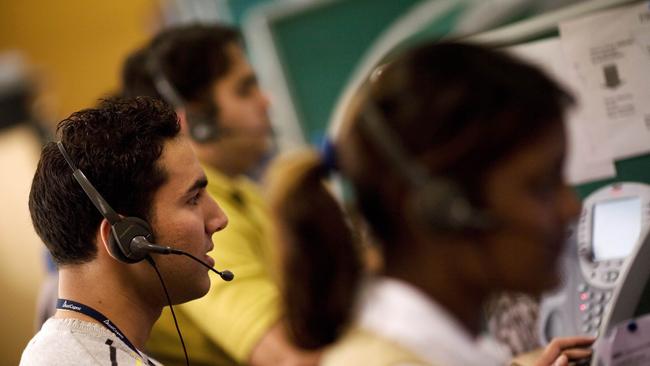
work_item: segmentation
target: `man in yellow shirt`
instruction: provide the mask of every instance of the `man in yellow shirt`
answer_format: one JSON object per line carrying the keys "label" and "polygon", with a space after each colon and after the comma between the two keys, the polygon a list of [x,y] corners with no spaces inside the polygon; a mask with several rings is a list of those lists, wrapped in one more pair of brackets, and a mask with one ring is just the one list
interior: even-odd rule
{"label": "man in yellow shirt", "polygon": [[[210,291],[203,299],[176,307],[192,365],[314,365],[318,355],[303,353],[289,344],[282,325],[278,290],[269,273],[272,253],[268,228],[268,217],[256,185],[244,175],[260,164],[270,148],[271,132],[267,113],[269,101],[258,85],[255,75],[245,56],[237,30],[217,25],[189,25],[162,31],[144,48],[134,53],[126,62],[123,72],[123,92],[126,96],[147,95],[159,97],[174,105],[181,119],[182,129],[191,136],[193,147],[205,170],[208,180],[207,190],[230,218],[228,228],[214,236],[216,268],[230,269],[236,276],[233,282],[213,281]],[[154,327],[147,350],[166,365],[184,364],[184,357],[174,329],[168,321],[169,312],[163,312],[161,319]]]}

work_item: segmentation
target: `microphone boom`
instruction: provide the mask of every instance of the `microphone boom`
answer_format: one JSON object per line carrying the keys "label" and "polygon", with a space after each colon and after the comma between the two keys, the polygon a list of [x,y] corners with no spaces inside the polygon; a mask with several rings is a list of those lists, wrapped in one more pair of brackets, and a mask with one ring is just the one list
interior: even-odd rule
{"label": "microphone boom", "polygon": [[193,255],[184,251],[166,246],[159,245],[151,243],[143,236],[136,236],[131,243],[132,249],[136,249],[138,251],[144,251],[150,253],[156,253],[166,255],[173,254],[186,256],[196,261],[205,267],[219,275],[224,281],[231,281],[234,279],[234,275],[230,270],[219,271]]}

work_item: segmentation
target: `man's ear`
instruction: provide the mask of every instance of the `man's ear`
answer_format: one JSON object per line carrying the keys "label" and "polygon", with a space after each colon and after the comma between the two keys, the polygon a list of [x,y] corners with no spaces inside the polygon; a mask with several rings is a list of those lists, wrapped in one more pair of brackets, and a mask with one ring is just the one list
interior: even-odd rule
{"label": "man's ear", "polygon": [[187,121],[187,116],[186,109],[182,107],[178,107],[175,111],[179,119],[180,126],[181,130],[181,134],[182,133],[186,135],[189,133]]}
{"label": "man's ear", "polygon": [[111,230],[111,225],[106,219],[102,219],[99,230],[98,241],[98,251],[99,249],[100,243],[108,254],[112,256],[110,250],[109,245],[110,236],[112,235]]}

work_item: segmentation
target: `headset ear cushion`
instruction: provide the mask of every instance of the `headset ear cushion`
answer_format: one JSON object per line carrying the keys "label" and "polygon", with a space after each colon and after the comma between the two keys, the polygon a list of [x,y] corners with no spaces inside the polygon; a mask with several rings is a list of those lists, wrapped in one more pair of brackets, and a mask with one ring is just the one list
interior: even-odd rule
{"label": "headset ear cushion", "polygon": [[186,113],[186,118],[188,125],[190,135],[194,141],[201,143],[212,141],[218,138],[218,127],[216,117],[213,113],[208,113],[208,111],[194,111],[188,110]]}
{"label": "headset ear cushion", "polygon": [[116,259],[122,262],[129,263],[136,263],[144,259],[149,254],[145,251],[139,251],[133,250],[131,244],[134,238],[138,236],[144,236],[148,241],[153,242],[154,240],[151,228],[147,222],[137,217],[126,217],[113,225],[111,231],[111,236],[109,240],[109,253]]}

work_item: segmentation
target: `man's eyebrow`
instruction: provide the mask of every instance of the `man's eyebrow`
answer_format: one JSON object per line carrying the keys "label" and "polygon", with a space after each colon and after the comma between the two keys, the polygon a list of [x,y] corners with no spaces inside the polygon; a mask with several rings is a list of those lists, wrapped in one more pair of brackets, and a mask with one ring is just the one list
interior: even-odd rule
{"label": "man's eyebrow", "polygon": [[189,193],[194,191],[198,189],[205,188],[207,185],[208,181],[206,177],[204,176],[195,181],[192,185],[192,186],[187,189],[186,193]]}

